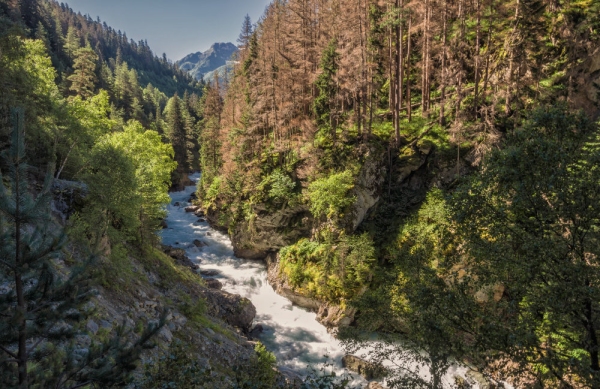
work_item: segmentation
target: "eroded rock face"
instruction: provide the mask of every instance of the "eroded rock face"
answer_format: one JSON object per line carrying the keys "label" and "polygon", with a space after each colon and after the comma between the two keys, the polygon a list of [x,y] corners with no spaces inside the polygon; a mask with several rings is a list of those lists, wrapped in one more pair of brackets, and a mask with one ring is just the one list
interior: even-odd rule
{"label": "eroded rock face", "polygon": [[208,288],[212,289],[216,289],[221,290],[223,286],[221,282],[216,279],[205,279],[205,283]]}
{"label": "eroded rock face", "polygon": [[346,368],[350,370],[358,373],[362,375],[367,380],[383,378],[386,374],[386,370],[383,366],[366,361],[359,357],[352,355],[347,355],[342,358],[342,365]]}
{"label": "eroded rock face", "polygon": [[199,269],[199,266],[192,261],[188,258],[184,249],[177,248],[170,246],[166,245],[162,245],[162,251],[167,255],[175,260],[175,262],[183,266],[189,267],[190,269],[195,270]]}
{"label": "eroded rock face", "polygon": [[310,237],[312,222],[312,216],[305,206],[300,206],[291,208],[287,207],[273,212],[268,210],[264,206],[258,205],[253,210],[256,216],[252,222],[244,221],[240,222],[231,236],[233,246],[235,255],[241,258],[256,260],[265,259],[267,255],[293,243],[304,237]]}
{"label": "eroded rock face", "polygon": [[356,200],[353,206],[352,215],[352,221],[351,225],[352,231],[355,231],[365,218],[371,208],[379,201],[380,197],[381,186],[385,180],[385,168],[382,161],[372,156],[373,151],[369,151],[367,158],[356,181],[355,187],[352,190],[352,194],[355,196]]}
{"label": "eroded rock face", "polygon": [[205,299],[207,303],[208,312],[213,316],[217,317],[229,324],[240,329],[245,332],[249,332],[256,313],[256,309],[249,299],[217,289],[203,288],[200,293]]}
{"label": "eroded rock face", "polygon": [[79,208],[83,206],[88,193],[88,188],[86,184],[80,182],[55,179],[52,184],[52,188],[53,200],[51,205],[52,207],[52,211],[59,216],[63,223]]}

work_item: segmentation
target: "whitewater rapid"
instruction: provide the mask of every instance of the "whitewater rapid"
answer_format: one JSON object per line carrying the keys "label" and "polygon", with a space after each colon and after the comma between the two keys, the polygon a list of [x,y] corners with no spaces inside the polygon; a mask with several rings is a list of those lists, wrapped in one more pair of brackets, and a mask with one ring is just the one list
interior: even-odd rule
{"label": "whitewater rapid", "polygon": [[[261,324],[263,331],[258,337],[268,350],[275,354],[280,369],[294,372],[305,376],[309,366],[318,370],[326,364],[335,371],[337,375],[351,373],[343,370],[341,360],[345,353],[341,344],[316,319],[316,314],[294,305],[287,299],[277,294],[268,283],[266,265],[261,261],[244,260],[235,257],[231,241],[227,235],[215,230],[205,221],[192,213],[186,213],[185,208],[196,187],[191,185],[183,191],[170,194],[172,201],[167,207],[168,215],[166,222],[168,227],[161,232],[163,244],[185,249],[188,256],[192,261],[200,265],[201,270],[213,270],[219,273],[214,277],[223,284],[223,290],[248,298],[256,308],[255,325]],[[464,368],[452,367],[443,381],[450,383],[454,374],[464,375]],[[354,384],[360,387],[367,384],[358,374],[354,373]],[[199,248],[193,244],[194,239],[204,242],[207,246]],[[194,181],[199,180],[199,173],[189,177]],[[422,375],[427,375],[427,370],[423,369]],[[361,350],[363,355],[369,350]]]}

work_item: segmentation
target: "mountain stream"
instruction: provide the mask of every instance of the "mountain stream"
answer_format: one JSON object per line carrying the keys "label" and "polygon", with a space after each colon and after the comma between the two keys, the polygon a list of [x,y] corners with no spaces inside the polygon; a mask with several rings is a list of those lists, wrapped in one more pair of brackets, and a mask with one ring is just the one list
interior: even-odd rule
{"label": "mountain stream", "polygon": [[[228,236],[214,229],[206,222],[200,222],[198,217],[191,213],[186,213],[184,208],[189,205],[188,201],[196,186],[189,186],[184,191],[171,193],[172,202],[168,207],[167,228],[161,232],[163,244],[185,249],[189,258],[200,265],[201,270],[214,270],[218,274],[214,277],[223,284],[223,290],[246,297],[255,305],[257,313],[253,323],[262,325],[263,331],[258,337],[268,350],[275,354],[279,367],[283,371],[287,370],[305,376],[309,366],[318,371],[325,364],[331,365],[338,375],[349,372],[343,370],[341,360],[346,353],[340,343],[316,319],[316,314],[305,309],[293,305],[290,301],[276,293],[267,281],[267,270],[264,262],[244,260],[235,257],[231,242]],[[466,368],[452,366],[444,378],[445,386],[450,387],[455,375],[465,376]],[[355,377],[354,384],[366,387],[366,383],[357,373],[350,373]],[[196,238],[204,242],[209,246],[198,248],[192,243]],[[189,177],[195,181],[199,179],[199,173]],[[428,375],[427,369],[421,369],[422,375]],[[363,355],[369,350],[361,350]],[[474,385],[474,389],[480,386]]]}

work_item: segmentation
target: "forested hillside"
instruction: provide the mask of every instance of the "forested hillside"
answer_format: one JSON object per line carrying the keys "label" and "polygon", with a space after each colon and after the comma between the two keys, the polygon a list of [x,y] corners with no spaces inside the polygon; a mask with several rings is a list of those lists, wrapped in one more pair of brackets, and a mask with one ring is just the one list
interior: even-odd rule
{"label": "forested hillside", "polygon": [[[28,142],[30,147],[40,147],[29,154],[40,157],[40,162],[49,161],[50,143],[55,142],[60,175],[71,179],[80,169],[77,159],[77,148],[83,146],[82,134],[75,130],[61,132],[62,139],[56,140],[52,127],[73,127],[69,122],[74,114],[81,120],[91,120],[83,106],[101,116],[107,114],[113,126],[121,126],[134,119],[145,127],[157,131],[174,144],[179,174],[172,176],[176,182],[196,164],[194,155],[198,149],[194,125],[198,119],[197,106],[203,86],[168,61],[164,55],[161,59],[153,54],[146,42],[129,40],[125,34],[89,17],[74,13],[67,5],[52,1],[2,2],[3,21],[2,32],[3,55],[2,80],[3,89],[2,114],[3,128],[9,129],[9,106],[22,106],[25,110],[28,135],[40,138],[35,142]],[[167,102],[175,95],[179,95],[175,105]],[[28,67],[30,72],[26,78],[23,74],[23,67]],[[193,144],[188,155],[188,142]],[[169,105],[180,112],[165,108]],[[22,19],[23,24],[14,24]],[[177,142],[184,144],[177,148]]]}
{"label": "forested hillside", "polygon": [[[129,41],[125,34],[71,10],[67,5],[50,0],[0,0],[0,388],[46,388],[109,387],[164,388],[175,378],[189,387],[226,388],[274,381],[272,356],[263,348],[251,346],[241,335],[253,320],[254,308],[247,299],[207,287],[183,249],[160,245],[159,231],[165,227],[170,188],[189,184],[188,174],[199,166],[198,130],[201,119],[203,86],[168,61],[155,56],[146,43]],[[178,366],[170,364],[172,356],[177,355]]]}
{"label": "forested hillside", "polygon": [[[268,260],[271,283],[293,301],[319,308],[318,319],[328,326],[344,326],[354,321],[358,328],[390,333],[390,343],[370,356],[375,364],[400,353],[406,360],[425,360],[431,368],[431,382],[400,367],[386,381],[399,387],[441,387],[440,377],[454,358],[470,362],[490,379],[504,380],[521,387],[598,387],[600,380],[598,337],[599,282],[598,135],[600,107],[600,5],[599,1],[510,0],[351,0],[274,0],[252,34],[242,39],[239,63],[224,95],[216,85],[206,88],[200,155],[203,175],[197,193],[211,221],[230,233],[238,256]],[[399,343],[415,352],[398,349],[398,333],[406,333]],[[350,344],[361,334],[346,330]]]}

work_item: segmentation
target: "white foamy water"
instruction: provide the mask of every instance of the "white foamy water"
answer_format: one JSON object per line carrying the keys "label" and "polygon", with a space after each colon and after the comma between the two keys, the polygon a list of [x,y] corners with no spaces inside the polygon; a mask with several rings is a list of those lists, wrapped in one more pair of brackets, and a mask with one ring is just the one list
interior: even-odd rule
{"label": "white foamy water", "polygon": [[[259,261],[249,261],[234,257],[232,244],[228,236],[211,228],[207,222],[201,221],[192,213],[186,213],[184,208],[189,205],[188,200],[196,188],[190,185],[185,191],[171,193],[172,202],[168,207],[167,228],[161,232],[163,244],[185,249],[189,258],[200,265],[201,270],[215,270],[219,275],[213,276],[223,284],[223,290],[246,297],[255,305],[257,313],[253,323],[262,325],[264,331],[260,336],[260,340],[268,350],[274,353],[280,368],[291,370],[302,375],[307,371],[307,365],[318,370],[325,363],[333,365],[338,375],[345,372],[340,362],[345,353],[341,345],[316,319],[316,314],[294,305],[287,299],[277,294],[267,282],[266,265]],[[466,369],[461,367],[451,367],[444,379],[449,385],[452,381],[455,374],[464,375]],[[191,242],[197,239],[205,243],[206,247],[198,248]],[[428,377],[428,369],[420,367],[422,377]],[[358,376],[353,383],[357,384],[367,384]],[[355,355],[368,354],[368,349],[363,349]],[[193,180],[199,180],[199,173],[189,177]],[[180,206],[174,206],[178,201]]]}

